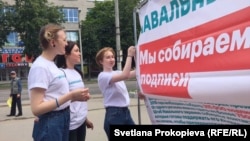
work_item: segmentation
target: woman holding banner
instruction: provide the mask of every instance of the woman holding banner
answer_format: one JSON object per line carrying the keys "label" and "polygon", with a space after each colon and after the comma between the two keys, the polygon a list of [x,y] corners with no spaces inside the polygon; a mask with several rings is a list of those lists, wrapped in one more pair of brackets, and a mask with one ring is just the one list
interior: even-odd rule
{"label": "woman holding banner", "polygon": [[129,94],[126,86],[124,80],[128,79],[129,78],[135,77],[135,70],[131,71],[131,68],[132,60],[135,55],[136,50],[134,46],[130,46],[128,49],[127,57],[125,65],[122,71],[118,70],[113,70],[116,61],[115,60],[115,54],[114,50],[110,47],[105,47],[103,48],[97,53],[96,58],[96,62],[103,70],[98,76],[98,84],[104,98],[104,106],[106,109],[105,117],[104,122],[104,129],[109,140],[110,140],[110,125],[118,124],[121,125],[135,125],[134,121],[131,116],[130,111],[128,107],[130,103]]}

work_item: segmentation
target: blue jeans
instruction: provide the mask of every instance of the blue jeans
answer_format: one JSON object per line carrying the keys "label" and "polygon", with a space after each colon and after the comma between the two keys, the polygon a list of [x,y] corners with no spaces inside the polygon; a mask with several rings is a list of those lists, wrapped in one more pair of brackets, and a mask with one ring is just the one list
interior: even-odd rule
{"label": "blue jeans", "polygon": [[66,109],[58,111],[55,111],[49,112],[40,116],[39,117],[39,121],[35,121],[34,124],[32,138],[33,136],[34,141],[68,141],[69,137],[69,131],[70,115],[69,108],[66,108]]}
{"label": "blue jeans", "polygon": [[135,125],[135,124],[131,116],[130,111],[128,108],[129,107],[108,107],[107,109],[106,107],[106,112],[104,122],[104,129],[108,138],[109,141],[110,139],[110,125]]}

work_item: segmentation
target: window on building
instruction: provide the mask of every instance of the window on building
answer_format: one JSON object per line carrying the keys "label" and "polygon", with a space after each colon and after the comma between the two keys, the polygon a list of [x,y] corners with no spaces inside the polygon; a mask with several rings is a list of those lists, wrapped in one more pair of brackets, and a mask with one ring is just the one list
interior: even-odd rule
{"label": "window on building", "polygon": [[11,32],[7,37],[7,41],[9,42],[5,43],[5,46],[18,46],[18,34],[15,32]]}
{"label": "window on building", "polygon": [[93,8],[87,8],[87,13],[89,13],[92,9]]}
{"label": "window on building", "polygon": [[14,11],[12,7],[4,7],[4,8],[0,10],[1,12],[5,13],[10,12],[14,12]]}
{"label": "window on building", "polygon": [[63,8],[64,18],[66,22],[73,22],[74,23],[79,22],[79,15],[78,8]]}
{"label": "window on building", "polygon": [[79,38],[78,31],[66,31],[67,39],[68,40],[76,42],[80,39]]}

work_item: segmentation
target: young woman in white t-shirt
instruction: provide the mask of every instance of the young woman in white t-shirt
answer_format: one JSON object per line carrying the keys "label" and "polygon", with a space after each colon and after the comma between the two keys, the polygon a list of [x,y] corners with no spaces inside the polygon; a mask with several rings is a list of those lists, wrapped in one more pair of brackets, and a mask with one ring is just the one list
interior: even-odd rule
{"label": "young woman in white t-shirt", "polygon": [[104,129],[109,140],[110,140],[110,125],[114,124],[125,125],[133,125],[135,124],[130,114],[130,111],[128,107],[130,103],[130,100],[128,91],[124,81],[125,80],[129,78],[135,77],[135,71],[131,71],[132,60],[135,54],[135,48],[136,47],[132,46],[128,48],[128,50],[127,57],[125,65],[122,71],[118,70],[112,70],[115,65],[115,53],[112,47],[105,47],[98,51],[96,55],[96,63],[100,66],[102,67],[103,71],[99,73],[98,78],[98,85],[103,95],[104,101],[104,106],[106,109],[105,117],[104,122]]}
{"label": "young woman in white t-shirt", "polygon": [[65,47],[67,44],[66,34],[63,27],[59,25],[55,24],[47,24],[41,28],[39,35],[40,45],[42,49],[42,53],[33,63],[30,69],[28,76],[28,90],[30,98],[31,109],[33,114],[37,117],[34,123],[33,131],[32,136],[35,141],[68,141],[69,131],[69,122],[70,120],[69,105],[71,101],[84,101],[88,99],[85,95],[88,95],[88,89],[82,88],[77,89],[73,91],[69,91],[69,86],[64,73],[55,65],[54,61],[55,55],[61,55],[65,54]]}
{"label": "young woman in white t-shirt", "polygon": [[[82,71],[78,70],[75,65],[79,64],[81,60],[81,54],[80,50],[78,46],[75,42],[69,41],[68,40],[68,44],[65,49],[66,51],[65,55],[58,55],[55,60],[57,66],[63,70],[64,71],[69,84],[69,87],[70,91],[74,90],[78,88],[84,88],[83,75]],[[85,141],[86,133],[86,127],[88,128],[92,128],[93,130],[93,124],[87,117],[88,110],[87,101],[74,101],[70,103],[70,126],[69,131],[70,129],[69,137],[69,141]]]}

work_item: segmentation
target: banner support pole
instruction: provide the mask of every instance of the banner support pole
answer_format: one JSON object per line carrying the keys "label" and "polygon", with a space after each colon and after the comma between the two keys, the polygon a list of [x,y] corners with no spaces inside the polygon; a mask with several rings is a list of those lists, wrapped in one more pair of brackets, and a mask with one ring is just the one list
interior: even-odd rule
{"label": "banner support pole", "polygon": [[[138,86],[137,75],[137,71],[136,73],[136,84],[137,82],[136,87],[137,97],[137,101],[138,105],[137,103],[138,111],[138,124],[141,125],[141,114],[140,103],[140,99],[138,95]],[[133,12],[133,16],[134,30],[134,36],[135,46],[137,49],[137,34],[136,21],[137,7],[135,7]],[[137,59],[136,57],[134,58],[135,60],[136,63],[136,59]]]}

